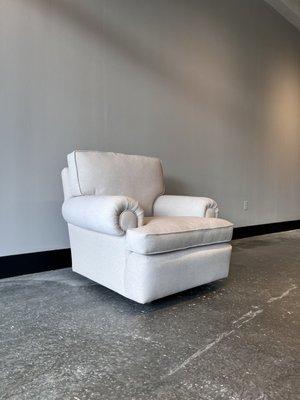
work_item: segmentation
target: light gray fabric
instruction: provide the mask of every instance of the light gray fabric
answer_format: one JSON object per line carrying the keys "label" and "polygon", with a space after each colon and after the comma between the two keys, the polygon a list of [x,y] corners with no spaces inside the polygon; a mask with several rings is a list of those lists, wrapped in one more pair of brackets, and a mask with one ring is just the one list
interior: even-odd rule
{"label": "light gray fabric", "polygon": [[130,227],[142,226],[143,222],[143,211],[136,200],[125,196],[80,196],[78,197],[73,197],[65,201],[62,208],[63,217],[67,222],[80,227],[95,231],[113,235],[123,235],[126,230]]}
{"label": "light gray fabric", "polygon": [[[65,201],[62,209],[64,218],[68,223],[72,257],[72,267],[74,271],[107,287],[139,303],[146,303],[165,296],[228,276],[231,248],[227,243],[232,237],[232,224],[225,220],[217,219],[218,211],[216,202],[208,198],[181,196],[164,196],[163,174],[160,160],[148,157],[90,151],[76,151],[68,155],[68,167],[62,171],[62,177]],[[148,217],[144,218],[144,209]]]}
{"label": "light gray fabric", "polygon": [[125,250],[125,236],[112,236],[88,230],[68,224],[72,254],[72,269],[76,272],[115,291],[128,298],[140,303],[146,303],[171,294],[227,277],[229,268],[231,247],[228,243],[200,247],[155,255],[144,256]]}
{"label": "light gray fabric", "polygon": [[130,298],[140,303],[147,303],[159,298],[163,297],[188,289],[214,281],[228,277],[231,249],[231,245],[225,243],[210,246],[206,246],[166,253],[146,256],[131,252],[128,253],[125,273],[124,276],[125,295]]}
{"label": "light gray fabric", "polygon": [[72,258],[72,270],[104,286],[121,294],[125,295],[124,290],[124,278],[127,252],[125,248],[125,236],[115,236],[109,235],[99,232],[89,230],[68,224]]}
{"label": "light gray fabric", "polygon": [[153,216],[187,216],[210,217],[208,218],[218,217],[218,208],[217,203],[213,200],[209,198],[203,197],[184,196],[170,195],[162,195],[157,198],[154,203],[153,210]]}
{"label": "light gray fabric", "polygon": [[138,227],[138,220],[136,215],[134,212],[127,210],[126,210],[122,212],[119,217],[119,224],[121,229],[125,232],[129,229],[136,228]]}
{"label": "light gray fabric", "polygon": [[157,158],[143,156],[104,152],[92,151],[75,151],[68,155],[68,162],[70,178],[71,191],[73,196],[90,195],[123,195],[136,199],[144,210],[146,215],[152,215],[153,201],[164,192],[164,188],[162,168],[160,160]]}
{"label": "light gray fabric", "polygon": [[69,182],[69,175],[68,168],[64,168],[61,173],[62,182],[63,186],[64,200],[66,200],[72,197],[72,195]]}
{"label": "light gray fabric", "polygon": [[133,252],[141,254],[155,254],[190,248],[193,247],[226,242],[231,241],[233,229],[233,224],[225,220],[216,218],[186,217],[153,217],[144,219],[144,225],[138,228],[128,230],[126,234],[126,243],[127,249]]}

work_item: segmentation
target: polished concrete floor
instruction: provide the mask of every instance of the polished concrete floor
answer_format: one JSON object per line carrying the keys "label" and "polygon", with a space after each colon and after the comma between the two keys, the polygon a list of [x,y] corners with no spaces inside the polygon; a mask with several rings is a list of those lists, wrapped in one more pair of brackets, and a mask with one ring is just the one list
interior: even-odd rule
{"label": "polished concrete floor", "polygon": [[299,298],[298,286],[300,271],[300,230],[234,241],[230,278],[198,288],[146,305],[138,305],[66,269],[7,279],[0,281],[0,399],[42,399],[75,399],[117,399],[148,400],[152,399],[255,400],[296,400],[299,395]]}

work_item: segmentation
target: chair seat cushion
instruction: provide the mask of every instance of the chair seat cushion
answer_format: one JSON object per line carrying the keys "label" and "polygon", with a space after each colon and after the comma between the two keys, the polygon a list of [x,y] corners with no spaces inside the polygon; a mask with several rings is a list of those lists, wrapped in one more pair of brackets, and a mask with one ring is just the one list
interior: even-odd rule
{"label": "chair seat cushion", "polygon": [[215,218],[187,217],[149,217],[144,220],[144,225],[138,228],[127,230],[126,237],[127,249],[133,252],[146,255],[163,253],[195,247],[226,242],[231,241],[233,229],[233,224],[223,219]]}

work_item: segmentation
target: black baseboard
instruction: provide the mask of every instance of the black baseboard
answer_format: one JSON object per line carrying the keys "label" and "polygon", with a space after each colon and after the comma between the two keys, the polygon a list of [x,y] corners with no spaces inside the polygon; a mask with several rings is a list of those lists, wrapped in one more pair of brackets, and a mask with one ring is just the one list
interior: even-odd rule
{"label": "black baseboard", "polygon": [[289,221],[280,222],[249,226],[241,227],[234,228],[233,235],[233,240],[238,239],[267,234],[280,232],[298,229],[300,229],[300,220],[295,220]]}
{"label": "black baseboard", "polygon": [[56,250],[22,254],[0,257],[0,279],[14,276],[33,273],[69,267],[71,266],[71,254],[70,249],[62,249],[60,250]]}
{"label": "black baseboard", "polygon": [[[71,267],[71,254],[70,249],[60,249],[62,250],[57,250],[23,254],[0,257],[0,279],[20,275],[46,271],[63,268]],[[300,229],[300,220],[293,221],[289,221],[258,225],[234,228],[233,239],[240,239],[248,237],[297,229]]]}

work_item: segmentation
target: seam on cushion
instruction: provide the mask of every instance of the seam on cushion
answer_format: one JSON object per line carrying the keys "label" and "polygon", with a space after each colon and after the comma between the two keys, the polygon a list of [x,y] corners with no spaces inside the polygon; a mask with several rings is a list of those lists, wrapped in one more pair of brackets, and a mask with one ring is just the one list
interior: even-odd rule
{"label": "seam on cushion", "polygon": [[[94,150],[74,150],[74,160],[76,169],[76,173],[78,184],[79,191],[82,196],[83,194],[80,183],[78,168],[76,154],[78,152],[83,152],[81,153],[88,152],[96,153],[109,154],[120,155],[135,156],[148,158],[153,159],[156,157],[152,157],[143,155],[134,155],[125,153],[107,152],[100,151]],[[154,203],[157,198],[165,193],[165,187],[162,162],[158,157],[155,158],[159,160],[160,164],[161,174],[163,185],[162,191],[160,193],[154,200],[152,204],[152,215],[153,213],[153,207]],[[94,193],[95,195],[95,191],[94,189]]]}
{"label": "seam on cushion", "polygon": [[151,159],[157,159],[161,164],[161,160],[157,157],[144,155],[145,154],[134,154],[115,152],[108,151],[90,150],[74,150],[74,152],[87,153],[95,153],[115,155],[117,156],[119,155],[124,156],[141,157]]}
{"label": "seam on cushion", "polygon": [[80,182],[78,169],[77,160],[77,155],[76,157],[77,150],[75,150],[74,153],[74,159],[75,163],[76,173],[78,184],[79,191],[81,195],[83,195],[83,191],[82,193]]}
{"label": "seam on cushion", "polygon": [[176,251],[185,250],[192,248],[208,246],[215,245],[215,244],[228,243],[232,240],[231,239],[227,241],[221,240],[223,241],[221,241],[210,243],[199,244],[190,246],[183,247],[179,247],[175,249],[170,250],[158,251],[156,252],[142,253],[135,251],[126,247],[127,249],[128,250],[137,254],[144,255],[157,255],[165,253],[168,253]]}
{"label": "seam on cushion", "polygon": [[[145,234],[137,232],[134,232],[134,234],[139,234],[145,236],[153,236],[170,235],[177,234],[194,232],[201,231],[214,230],[219,229],[230,228],[234,226],[233,224],[232,224],[228,226],[209,228],[205,228],[186,230],[178,231],[174,232],[164,233],[145,233]],[[146,225],[145,225],[143,226],[148,226]]]}

